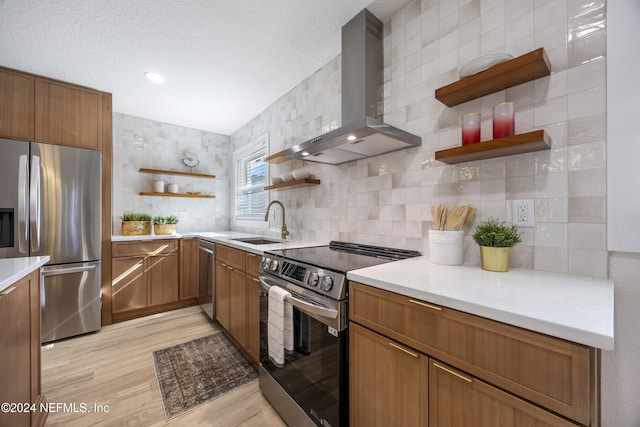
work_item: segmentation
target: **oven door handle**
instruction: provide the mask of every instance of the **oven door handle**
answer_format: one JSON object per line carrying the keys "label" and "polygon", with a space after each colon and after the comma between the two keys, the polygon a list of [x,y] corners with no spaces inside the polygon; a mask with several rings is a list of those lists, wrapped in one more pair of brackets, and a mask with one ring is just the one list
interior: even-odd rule
{"label": "oven door handle", "polygon": [[[324,317],[334,319],[338,317],[338,311],[333,309],[328,308],[305,301],[298,298],[290,294],[284,299],[288,302],[293,306],[304,312],[308,313],[312,313]],[[261,275],[259,278],[262,290],[268,294],[271,286]]]}

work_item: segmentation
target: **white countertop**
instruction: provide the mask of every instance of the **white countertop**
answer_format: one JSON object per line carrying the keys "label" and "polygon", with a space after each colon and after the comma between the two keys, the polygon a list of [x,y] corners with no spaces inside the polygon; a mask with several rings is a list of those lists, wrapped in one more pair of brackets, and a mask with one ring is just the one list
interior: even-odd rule
{"label": "white countertop", "polygon": [[50,256],[41,256],[37,257],[30,257],[14,258],[0,259],[0,292],[1,292],[29,274],[46,264],[50,260]]}
{"label": "white countertop", "polygon": [[[277,250],[313,246],[328,245],[329,241],[290,240],[284,240],[270,236],[225,230],[224,231],[208,232],[194,232],[171,235],[157,235],[153,234],[149,235],[132,236],[112,235],[112,242],[135,241],[142,241],[163,239],[184,238],[200,238],[260,255],[267,250]],[[233,239],[242,238],[265,238],[279,241],[275,243],[257,245]]]}
{"label": "white countertop", "polygon": [[477,266],[447,266],[433,264],[424,256],[351,271],[347,275],[347,279],[407,296],[527,329],[589,346],[607,350],[614,350],[614,286],[611,280],[523,269],[512,269],[507,273],[488,272]]}

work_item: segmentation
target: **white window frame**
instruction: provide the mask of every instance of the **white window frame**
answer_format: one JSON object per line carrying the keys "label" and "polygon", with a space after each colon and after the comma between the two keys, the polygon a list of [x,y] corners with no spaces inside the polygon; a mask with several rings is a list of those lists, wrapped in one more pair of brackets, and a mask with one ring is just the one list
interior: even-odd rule
{"label": "white window frame", "polygon": [[[238,177],[238,161],[251,155],[257,151],[263,150],[265,158],[267,156],[269,147],[269,134],[267,133],[250,141],[250,142],[233,152],[233,180],[234,184],[233,189],[233,213],[232,220],[234,225],[240,227],[245,226],[254,228],[258,227],[267,229],[269,223],[264,221],[264,213],[251,215],[239,215],[237,207],[238,205],[239,187],[240,183]],[[264,186],[269,184],[269,168],[267,164]],[[269,197],[267,192],[265,192],[265,212]]]}

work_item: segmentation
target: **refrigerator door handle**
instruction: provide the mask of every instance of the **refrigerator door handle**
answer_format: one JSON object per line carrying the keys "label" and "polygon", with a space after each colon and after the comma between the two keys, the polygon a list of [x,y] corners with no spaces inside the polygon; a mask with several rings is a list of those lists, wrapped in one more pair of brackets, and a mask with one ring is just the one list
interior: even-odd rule
{"label": "refrigerator door handle", "polygon": [[32,252],[36,252],[39,251],[40,243],[40,157],[33,155],[31,165],[31,175],[30,179],[31,185],[29,205],[30,203],[30,224],[31,246]]}
{"label": "refrigerator door handle", "polygon": [[27,242],[28,236],[28,209],[27,205],[28,201],[27,191],[28,185],[28,168],[27,155],[20,155],[19,158],[18,183],[18,248],[20,253],[27,254],[28,250]]}
{"label": "refrigerator door handle", "polygon": [[68,274],[77,273],[81,272],[92,271],[96,269],[96,265],[92,265],[88,266],[84,266],[57,269],[53,270],[45,270],[41,271],[41,276],[44,277],[54,276]]}

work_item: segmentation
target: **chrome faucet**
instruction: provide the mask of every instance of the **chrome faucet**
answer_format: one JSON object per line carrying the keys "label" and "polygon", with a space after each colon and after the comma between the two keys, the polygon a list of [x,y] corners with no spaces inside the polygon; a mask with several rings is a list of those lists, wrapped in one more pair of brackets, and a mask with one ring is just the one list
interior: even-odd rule
{"label": "chrome faucet", "polygon": [[265,215],[264,220],[268,222],[268,217],[270,209],[273,204],[277,204],[280,205],[282,212],[282,222],[281,235],[282,239],[286,239],[286,236],[290,234],[285,223],[285,208],[283,204],[279,201],[277,200],[273,200],[268,204]]}

